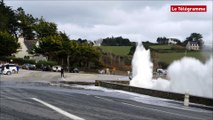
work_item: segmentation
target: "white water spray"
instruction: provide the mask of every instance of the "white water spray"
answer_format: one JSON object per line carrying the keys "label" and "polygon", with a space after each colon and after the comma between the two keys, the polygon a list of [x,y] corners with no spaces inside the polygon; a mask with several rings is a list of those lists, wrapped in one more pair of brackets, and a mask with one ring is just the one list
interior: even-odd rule
{"label": "white water spray", "polygon": [[145,50],[145,49],[142,45],[138,45],[136,48],[136,50],[133,57],[132,63],[133,67],[132,66],[133,70],[133,79],[130,84],[131,85],[139,87],[151,88],[152,86],[151,80],[152,78],[152,69],[153,65],[151,61],[150,63],[151,58],[150,60],[150,52],[149,50]]}
{"label": "white water spray", "polygon": [[185,57],[180,60],[173,62],[168,68],[168,77],[170,80],[159,79],[155,80],[152,79],[153,65],[150,58],[150,51],[145,49],[142,45],[138,45],[134,54],[132,62],[133,72],[133,78],[130,82],[130,85],[138,87],[140,87],[152,89],[175,92],[184,94],[187,93],[191,95],[213,98],[213,75],[212,70],[213,66],[212,62],[212,57],[204,64],[202,63],[198,60],[194,58]]}

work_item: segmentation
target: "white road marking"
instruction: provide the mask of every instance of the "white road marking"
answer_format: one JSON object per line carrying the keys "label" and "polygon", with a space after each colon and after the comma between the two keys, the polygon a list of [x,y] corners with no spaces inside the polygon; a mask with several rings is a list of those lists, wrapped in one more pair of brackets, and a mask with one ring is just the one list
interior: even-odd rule
{"label": "white road marking", "polygon": [[199,118],[185,115],[181,114],[174,113],[161,110],[153,108],[151,108],[145,107],[147,108],[143,107],[142,107],[131,104],[123,102],[121,103],[123,104],[135,107],[140,108],[141,108],[145,109],[143,108],[148,109],[155,111],[162,112],[173,115],[184,117],[192,119],[203,120],[203,118]]}
{"label": "white road marking", "polygon": [[69,118],[75,120],[86,120],[82,118],[75,115],[69,113],[61,109],[50,104],[36,98],[31,98],[34,100],[50,108],[63,115],[64,115]]}

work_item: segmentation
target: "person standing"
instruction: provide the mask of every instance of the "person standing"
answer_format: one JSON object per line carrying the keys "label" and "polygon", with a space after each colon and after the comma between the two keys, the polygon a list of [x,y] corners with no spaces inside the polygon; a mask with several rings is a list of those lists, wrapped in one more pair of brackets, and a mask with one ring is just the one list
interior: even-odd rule
{"label": "person standing", "polygon": [[16,65],[17,70],[17,74],[19,71],[19,65]]}
{"label": "person standing", "polygon": [[61,71],[61,78],[64,78],[64,70],[62,66]]}

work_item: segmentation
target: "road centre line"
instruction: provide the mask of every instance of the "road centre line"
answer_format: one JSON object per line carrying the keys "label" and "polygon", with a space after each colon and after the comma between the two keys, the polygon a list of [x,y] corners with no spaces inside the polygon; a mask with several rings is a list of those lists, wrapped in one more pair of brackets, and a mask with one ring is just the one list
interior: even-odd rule
{"label": "road centre line", "polygon": [[63,115],[71,119],[76,120],[84,120],[86,119],[77,116],[69,113],[59,108],[48,103],[43,101],[36,98],[30,98],[33,99],[35,101],[36,101],[50,108]]}
{"label": "road centre line", "polygon": [[203,120],[203,118],[199,118],[190,116],[188,116],[181,114],[174,113],[161,110],[153,108],[143,107],[138,106],[124,102],[120,102],[123,104],[135,107],[140,108],[141,108],[145,109],[143,108],[148,109],[155,111],[161,112],[173,115],[184,117],[192,119]]}

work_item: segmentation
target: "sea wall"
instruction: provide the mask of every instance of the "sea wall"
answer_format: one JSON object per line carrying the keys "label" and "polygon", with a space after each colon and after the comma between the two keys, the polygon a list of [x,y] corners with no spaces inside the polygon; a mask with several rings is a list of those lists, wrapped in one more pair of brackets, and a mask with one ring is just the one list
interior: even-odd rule
{"label": "sea wall", "polygon": [[[96,86],[100,86],[113,89],[122,90],[126,91],[133,92],[146,95],[157,97],[169,99],[181,101],[184,101],[184,94],[169,92],[165,91],[161,91],[149,89],[136,87],[130,86],[128,85],[127,81],[106,81],[96,80],[95,84]],[[189,101],[191,102],[189,103],[196,103],[211,106],[213,106],[213,99],[209,98],[200,97],[198,96],[194,96],[190,95]]]}

